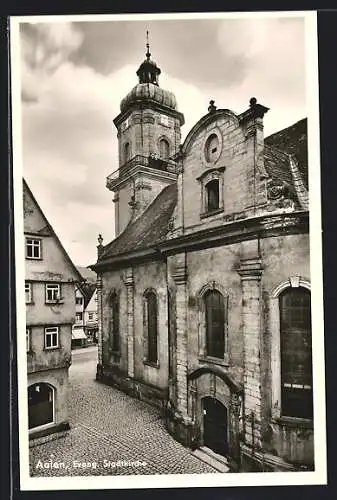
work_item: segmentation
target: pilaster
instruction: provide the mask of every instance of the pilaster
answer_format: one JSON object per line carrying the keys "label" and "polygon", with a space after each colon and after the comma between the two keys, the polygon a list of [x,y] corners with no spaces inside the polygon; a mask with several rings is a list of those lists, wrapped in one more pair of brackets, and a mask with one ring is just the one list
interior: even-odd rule
{"label": "pilaster", "polygon": [[125,274],[124,281],[127,291],[127,349],[128,371],[128,376],[133,379],[134,375],[134,288],[133,269],[128,267]]}
{"label": "pilaster", "polygon": [[241,277],[242,301],[242,322],[244,345],[244,401],[245,413],[244,424],[245,442],[254,449],[261,447],[262,400],[261,379],[261,354],[262,350],[261,307],[262,303],[261,288],[261,278],[263,270],[259,253],[259,245],[257,240],[245,242],[241,244],[241,260],[238,272]]}
{"label": "pilaster", "polygon": [[102,297],[102,275],[98,273],[97,280],[97,305],[98,327],[98,363],[101,367],[103,360],[103,333],[102,308],[103,304]]}
{"label": "pilaster", "polygon": [[186,424],[189,420],[188,413],[188,393],[187,370],[187,351],[188,347],[187,326],[187,277],[186,254],[181,254],[176,256],[176,262],[172,273],[172,277],[176,285],[176,378],[177,410],[181,415]]}

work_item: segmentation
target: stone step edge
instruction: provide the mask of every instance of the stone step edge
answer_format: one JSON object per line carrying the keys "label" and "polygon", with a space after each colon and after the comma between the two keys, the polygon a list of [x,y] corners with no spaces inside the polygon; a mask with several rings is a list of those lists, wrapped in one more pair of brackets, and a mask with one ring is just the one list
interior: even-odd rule
{"label": "stone step edge", "polygon": [[59,432],[53,433],[42,437],[36,438],[32,438],[29,442],[29,448],[30,448],[44,444],[51,441],[57,440],[61,438],[66,437],[69,432],[69,430],[65,430]]}
{"label": "stone step edge", "polygon": [[220,462],[207,454],[203,451],[199,449],[197,449],[192,452],[193,457],[194,456],[203,462],[210,466],[218,472],[225,473],[229,472],[230,470],[228,466],[221,462]]}
{"label": "stone step edge", "polygon": [[229,468],[229,463],[227,458],[217,453],[211,449],[205,446],[201,446],[199,449],[207,455],[209,456],[218,462],[222,463],[224,465]]}

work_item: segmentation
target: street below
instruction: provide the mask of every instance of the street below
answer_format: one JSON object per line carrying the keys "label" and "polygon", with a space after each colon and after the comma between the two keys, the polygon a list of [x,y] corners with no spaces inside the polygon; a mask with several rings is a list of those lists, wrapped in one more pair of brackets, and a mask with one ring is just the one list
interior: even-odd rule
{"label": "street below", "polygon": [[172,438],[167,431],[158,409],[131,397],[116,389],[96,381],[95,377],[97,360],[97,345],[72,351],[72,364],[69,371],[69,389],[68,406],[70,430],[65,436],[30,448],[30,474],[35,477],[124,475],[145,474],[185,474],[216,473],[215,469],[193,456],[190,451]]}

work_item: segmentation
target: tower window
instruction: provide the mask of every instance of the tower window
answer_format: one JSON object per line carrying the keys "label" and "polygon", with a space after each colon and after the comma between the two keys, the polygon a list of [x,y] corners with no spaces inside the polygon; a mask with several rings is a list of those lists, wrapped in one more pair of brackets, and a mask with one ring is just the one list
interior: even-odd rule
{"label": "tower window", "polygon": [[164,160],[168,160],[170,151],[169,150],[169,144],[167,140],[165,139],[161,139],[159,144],[160,158]]}
{"label": "tower window", "polygon": [[205,187],[206,187],[206,198],[207,196],[206,205],[206,210],[207,212],[211,212],[216,210],[219,209],[219,180],[215,179],[207,183]]}
{"label": "tower window", "polygon": [[124,146],[124,162],[126,162],[130,160],[131,156],[131,146],[129,142],[126,142]]}

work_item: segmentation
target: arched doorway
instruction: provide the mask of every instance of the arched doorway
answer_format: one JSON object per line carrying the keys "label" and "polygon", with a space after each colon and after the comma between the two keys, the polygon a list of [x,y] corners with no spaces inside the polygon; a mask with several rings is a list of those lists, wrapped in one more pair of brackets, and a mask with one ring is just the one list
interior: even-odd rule
{"label": "arched doorway", "polygon": [[210,397],[206,397],[202,399],[203,407],[203,442],[205,446],[211,449],[215,452],[225,456],[228,452],[228,420],[227,409],[221,402],[214,398]]}
{"label": "arched doorway", "polygon": [[28,387],[28,409],[29,429],[31,429],[55,422],[54,421],[54,391],[52,387],[45,383],[38,383]]}

